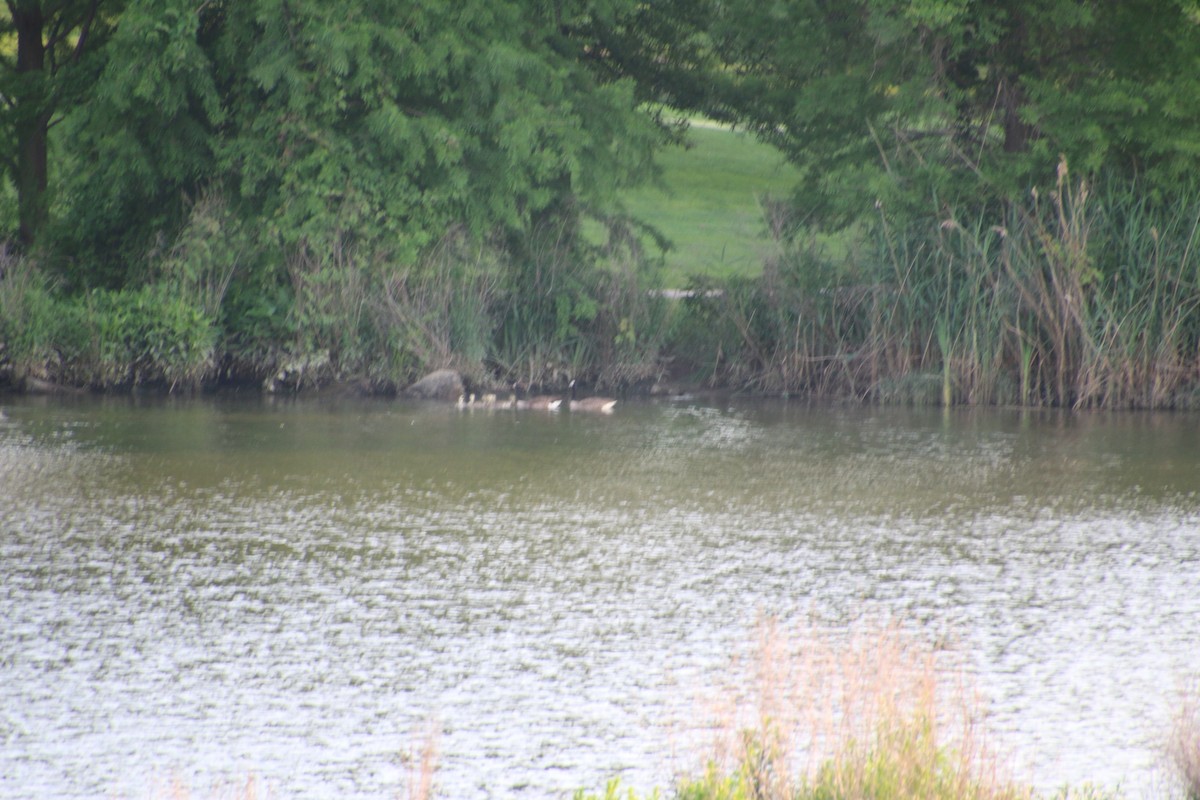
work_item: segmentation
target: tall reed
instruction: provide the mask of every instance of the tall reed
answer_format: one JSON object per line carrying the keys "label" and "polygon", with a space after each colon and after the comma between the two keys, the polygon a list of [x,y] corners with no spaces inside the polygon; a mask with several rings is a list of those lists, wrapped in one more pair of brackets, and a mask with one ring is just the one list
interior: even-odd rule
{"label": "tall reed", "polygon": [[430,800],[435,797],[436,787],[435,780],[439,754],[440,728],[431,723],[426,726],[424,731],[414,737],[420,744],[411,747],[400,754],[405,771],[405,793],[403,797],[407,800]]}
{"label": "tall reed", "polygon": [[948,651],[934,651],[894,623],[864,624],[844,634],[814,626],[789,632],[773,619],[760,622],[751,658],[735,667],[731,683],[720,690],[714,708],[711,747],[703,777],[683,780],[678,796],[698,800],[741,797],[768,800],[848,797],[887,800],[917,799],[1016,798],[1028,795],[1005,778],[981,728],[982,704],[972,690],[966,670]]}
{"label": "tall reed", "polygon": [[21,258],[4,246],[0,251],[0,378],[19,383],[29,374],[44,378],[47,363],[53,358],[56,321],[59,317],[50,293],[50,283],[42,272],[37,269],[32,259]]}
{"label": "tall reed", "polygon": [[1032,191],[1025,200],[956,209],[935,204],[936,213],[893,215],[883,206],[865,233],[873,249],[853,250],[843,261],[833,262],[802,242],[781,236],[777,255],[765,263],[762,277],[703,287],[684,309],[702,323],[692,326],[709,344],[687,350],[693,370],[715,383],[728,382],[769,391],[848,395],[885,401],[982,404],[1011,403],[1076,407],[1186,407],[1200,404],[1200,201],[1154,202],[1129,183],[1101,182],[1099,189],[1071,177],[1064,161],[1049,192]]}
{"label": "tall reed", "polygon": [[629,384],[658,376],[667,321],[665,301],[650,290],[653,285],[638,239],[627,220],[616,218],[593,219],[604,229],[604,242],[591,245],[580,236],[581,212],[570,207],[543,219],[505,248],[505,276],[491,313],[496,321],[489,361],[499,374],[527,385],[564,385],[574,377],[598,384]]}
{"label": "tall reed", "polygon": [[1183,797],[1187,800],[1200,800],[1200,697],[1193,691],[1185,694],[1176,717],[1168,748],[1168,754],[1182,789]]}
{"label": "tall reed", "polygon": [[178,774],[173,774],[168,780],[155,784],[150,795],[154,800],[191,800],[197,797],[213,800],[257,800],[271,797],[270,789],[260,789],[259,782],[253,774],[248,775],[243,779],[226,781],[214,784],[207,792],[197,795]]}
{"label": "tall reed", "polygon": [[411,265],[397,265],[381,270],[382,287],[371,303],[374,338],[390,356],[387,364],[394,373],[403,374],[428,369],[454,367],[475,381],[482,381],[496,319],[495,307],[502,292],[503,265],[496,251],[468,237],[464,231],[455,229],[448,232],[421,262]]}

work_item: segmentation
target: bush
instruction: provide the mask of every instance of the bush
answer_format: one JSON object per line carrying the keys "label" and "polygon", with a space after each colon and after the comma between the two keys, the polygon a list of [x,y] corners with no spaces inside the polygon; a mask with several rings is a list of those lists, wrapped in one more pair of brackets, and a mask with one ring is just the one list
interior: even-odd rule
{"label": "bush", "polygon": [[51,294],[48,280],[36,268],[31,260],[16,258],[5,250],[0,256],[0,366],[11,381],[20,382],[27,375],[41,372],[47,362],[53,358],[57,329],[61,321],[60,309]]}
{"label": "bush", "polygon": [[147,384],[163,384],[170,390],[197,387],[213,370],[214,328],[202,309],[175,295],[168,286],[153,284],[134,290],[94,290],[82,296],[61,301],[62,322],[57,333],[56,349],[62,361],[63,372],[75,383],[99,388],[126,387]]}
{"label": "bush", "polygon": [[602,795],[579,790],[573,796],[573,800],[658,800],[659,793],[656,789],[650,795],[640,795],[632,788],[625,789],[621,785],[619,779],[614,779],[608,782]]}
{"label": "bush", "polygon": [[72,385],[101,388],[126,387],[150,383],[162,385],[169,389],[194,388],[213,374],[215,329],[208,315],[169,285],[158,283],[121,291],[97,290],[71,297],[60,297],[31,262],[8,259],[0,276],[0,336],[10,377],[16,384],[30,378]]}

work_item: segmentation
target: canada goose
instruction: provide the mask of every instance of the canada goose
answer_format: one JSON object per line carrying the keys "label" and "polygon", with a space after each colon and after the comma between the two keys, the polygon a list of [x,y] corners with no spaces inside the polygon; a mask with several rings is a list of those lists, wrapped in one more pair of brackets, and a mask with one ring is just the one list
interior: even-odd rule
{"label": "canada goose", "polygon": [[558,410],[562,402],[562,398],[557,396],[547,395],[536,395],[528,398],[524,400],[516,399],[516,408],[523,409],[550,410]]}
{"label": "canada goose", "polygon": [[573,379],[569,384],[570,392],[569,408],[573,411],[582,411],[606,413],[611,413],[617,402],[614,398],[594,396],[576,400],[575,396],[576,388],[576,383]]}

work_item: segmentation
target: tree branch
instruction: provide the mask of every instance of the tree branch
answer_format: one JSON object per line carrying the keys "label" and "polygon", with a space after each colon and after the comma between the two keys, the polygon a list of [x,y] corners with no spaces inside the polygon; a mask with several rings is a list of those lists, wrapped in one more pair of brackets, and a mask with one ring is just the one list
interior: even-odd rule
{"label": "tree branch", "polygon": [[48,74],[55,75],[58,68],[57,59],[55,55],[58,42],[63,38],[63,20],[61,15],[55,17],[45,44],[43,50],[47,53],[48,63]]}
{"label": "tree branch", "polygon": [[93,24],[97,17],[100,0],[92,0],[91,6],[86,18],[80,25],[80,33],[72,57],[73,63],[78,63],[81,57],[90,33]]}

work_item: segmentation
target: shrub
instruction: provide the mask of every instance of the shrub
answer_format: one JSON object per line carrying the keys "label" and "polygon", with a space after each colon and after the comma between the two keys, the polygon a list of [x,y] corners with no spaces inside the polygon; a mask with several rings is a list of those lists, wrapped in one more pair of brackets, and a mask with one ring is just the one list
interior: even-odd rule
{"label": "shrub", "polygon": [[31,374],[41,378],[45,373],[46,364],[54,357],[54,346],[62,315],[58,304],[51,294],[49,282],[30,259],[20,259],[4,250],[0,253],[0,364],[9,379],[19,382]]}
{"label": "shrub", "polygon": [[96,290],[69,298],[53,294],[48,283],[28,261],[8,262],[0,279],[0,337],[13,381],[20,382],[28,377],[96,388],[125,387],[147,383],[160,383],[172,390],[183,387],[193,388],[213,372],[215,329],[204,311],[176,293],[172,287],[158,283],[121,291]]}
{"label": "shrub", "polygon": [[602,795],[579,790],[573,795],[573,800],[658,800],[659,793],[656,789],[650,795],[640,795],[632,788],[627,789],[622,787],[619,779],[613,779],[608,782]]}
{"label": "shrub", "polygon": [[57,347],[64,361],[64,373],[79,383],[101,388],[134,386],[149,383],[162,383],[169,389],[194,388],[212,372],[215,330],[203,310],[177,295],[165,284],[153,284],[137,289],[117,291],[95,290],[79,297],[63,301],[64,323],[59,332]]}
{"label": "shrub", "polygon": [[392,264],[379,270],[381,286],[369,305],[375,340],[382,344],[387,355],[385,369],[398,378],[412,376],[421,369],[454,367],[475,381],[484,380],[484,361],[489,353],[502,274],[500,255],[494,248],[471,240],[462,230],[451,230],[422,261],[412,265]]}

